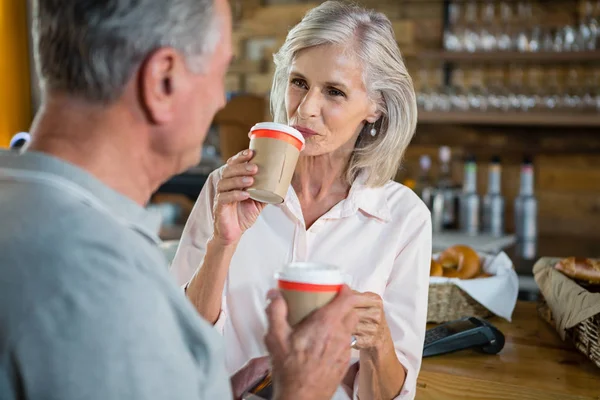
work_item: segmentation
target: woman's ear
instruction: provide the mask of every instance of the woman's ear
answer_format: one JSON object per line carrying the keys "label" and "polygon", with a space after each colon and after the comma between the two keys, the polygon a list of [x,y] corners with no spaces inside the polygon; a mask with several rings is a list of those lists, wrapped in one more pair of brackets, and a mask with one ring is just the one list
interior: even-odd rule
{"label": "woman's ear", "polygon": [[366,119],[367,122],[372,124],[379,120],[382,114],[382,113],[376,103],[377,102],[371,101],[371,103],[369,113]]}

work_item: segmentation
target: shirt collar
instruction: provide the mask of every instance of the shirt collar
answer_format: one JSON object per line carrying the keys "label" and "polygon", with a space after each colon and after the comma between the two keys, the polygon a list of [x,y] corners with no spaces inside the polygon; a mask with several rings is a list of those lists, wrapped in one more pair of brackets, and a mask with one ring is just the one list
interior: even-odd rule
{"label": "shirt collar", "polygon": [[160,216],[147,210],[132,200],[110,188],[86,171],[74,165],[55,157],[39,152],[29,151],[19,154],[12,151],[0,150],[0,169],[4,168],[9,169],[50,174],[67,180],[88,192],[96,198],[112,213],[120,220],[124,221],[138,231],[156,243],[160,243],[158,232],[161,223]]}
{"label": "shirt collar", "polygon": [[[326,214],[325,218],[343,218],[351,216],[355,214],[360,210],[368,216],[386,222],[391,221],[391,213],[387,199],[386,192],[384,187],[370,187],[365,184],[368,177],[366,172],[362,171],[357,177],[352,185],[347,198],[338,204]],[[285,200],[283,204],[295,215],[299,218],[300,213],[300,205],[294,190],[290,184]]]}
{"label": "shirt collar", "polygon": [[355,180],[350,190],[346,203],[348,203],[350,208],[355,212],[359,209],[369,216],[379,219],[385,222],[389,222],[391,219],[391,213],[387,199],[385,187],[370,187],[366,185],[366,182],[368,177],[367,172],[361,171]]}

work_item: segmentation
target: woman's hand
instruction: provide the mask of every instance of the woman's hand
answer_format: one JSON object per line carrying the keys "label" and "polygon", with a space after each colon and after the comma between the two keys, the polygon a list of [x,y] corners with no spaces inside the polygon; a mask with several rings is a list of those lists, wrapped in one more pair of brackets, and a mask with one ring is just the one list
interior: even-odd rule
{"label": "woman's hand", "polygon": [[251,186],[254,181],[254,175],[258,172],[258,167],[250,162],[253,156],[253,150],[246,149],[228,160],[221,179],[218,183],[213,210],[214,218],[214,238],[219,240],[224,245],[236,244],[240,239],[242,234],[255,223],[265,204],[250,199],[248,193],[245,189]]}
{"label": "woman's hand", "polygon": [[383,306],[383,301],[379,295],[369,292],[362,293],[353,291],[356,303],[355,310],[359,320],[358,324],[354,333],[357,341],[354,347],[360,350],[365,350],[382,349],[391,338],[388,326],[385,317]]}
{"label": "woman's hand", "polygon": [[361,293],[354,291],[355,311],[359,319],[358,324],[354,332],[357,342],[354,347],[360,350],[358,393],[358,397],[362,399],[393,399],[399,395],[406,379],[406,370],[400,362],[395,352],[394,343],[384,314],[383,301],[379,295],[369,292]]}

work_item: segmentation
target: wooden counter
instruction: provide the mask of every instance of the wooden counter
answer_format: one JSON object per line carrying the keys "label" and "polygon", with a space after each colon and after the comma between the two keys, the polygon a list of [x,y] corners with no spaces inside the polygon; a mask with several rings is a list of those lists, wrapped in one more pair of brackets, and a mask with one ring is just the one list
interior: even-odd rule
{"label": "wooden counter", "polygon": [[506,347],[496,356],[486,355],[470,350],[424,359],[420,375],[418,379],[416,400],[487,400],[494,399],[511,400],[515,399],[524,400],[600,400],[600,369],[569,344],[561,341],[557,333],[537,315],[535,302],[518,302],[511,323],[497,317],[489,320],[506,335]]}

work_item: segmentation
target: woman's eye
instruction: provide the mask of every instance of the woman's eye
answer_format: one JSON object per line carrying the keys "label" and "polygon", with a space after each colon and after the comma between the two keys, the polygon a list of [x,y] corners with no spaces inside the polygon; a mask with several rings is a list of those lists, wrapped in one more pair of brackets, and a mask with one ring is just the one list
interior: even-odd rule
{"label": "woman's eye", "polygon": [[328,90],[328,94],[331,96],[338,97],[345,97],[345,94],[341,91],[337,89],[333,88],[331,88]]}
{"label": "woman's eye", "polygon": [[296,86],[300,88],[305,88],[307,87],[306,83],[303,80],[295,78],[291,80],[291,83],[295,86]]}

